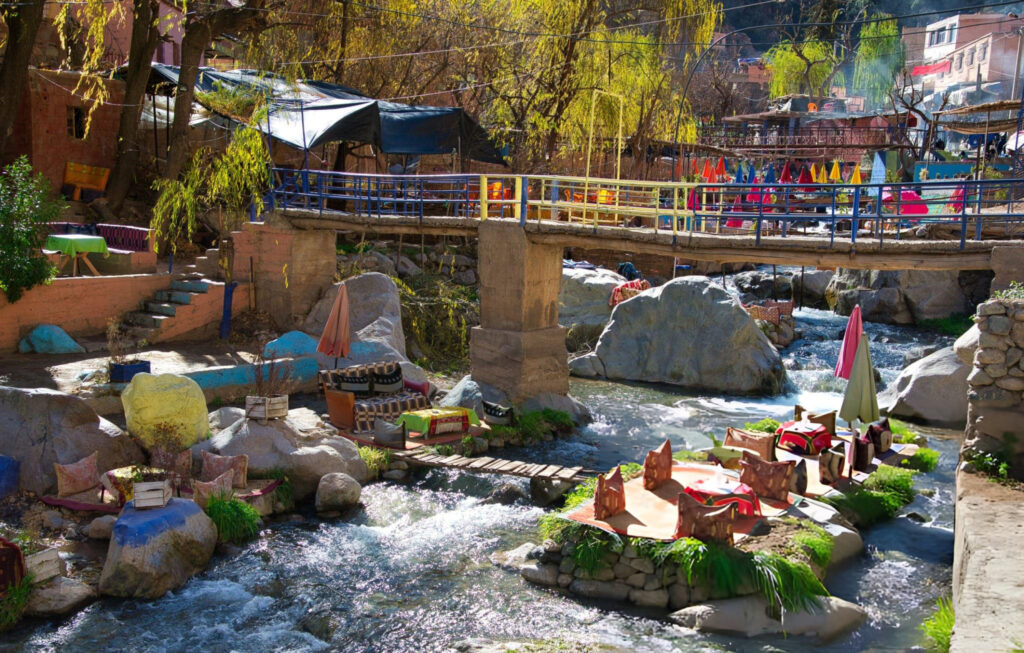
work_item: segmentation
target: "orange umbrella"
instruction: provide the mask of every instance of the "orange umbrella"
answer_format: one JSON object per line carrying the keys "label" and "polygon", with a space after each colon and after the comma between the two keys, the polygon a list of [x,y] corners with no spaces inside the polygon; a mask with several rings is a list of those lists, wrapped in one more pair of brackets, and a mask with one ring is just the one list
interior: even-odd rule
{"label": "orange umbrella", "polygon": [[703,170],[701,174],[702,178],[706,181],[710,181],[710,179],[713,173],[710,162],[710,159],[705,159]]}
{"label": "orange umbrella", "polygon": [[715,172],[717,178],[721,179],[725,177],[727,173],[724,157],[720,156],[719,160],[716,167]]}
{"label": "orange umbrella", "polygon": [[329,356],[344,357],[348,355],[351,347],[349,305],[346,286],[343,282],[339,287],[337,296],[317,347],[317,351]]}
{"label": "orange umbrella", "polygon": [[699,172],[699,167],[698,162],[696,157],[692,158],[691,171],[691,177],[696,177]]}

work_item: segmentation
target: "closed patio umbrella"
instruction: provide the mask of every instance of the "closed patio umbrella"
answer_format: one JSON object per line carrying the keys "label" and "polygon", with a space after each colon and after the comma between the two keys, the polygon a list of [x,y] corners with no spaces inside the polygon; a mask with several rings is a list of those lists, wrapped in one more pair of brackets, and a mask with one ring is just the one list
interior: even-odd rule
{"label": "closed patio umbrella", "polygon": [[860,340],[849,381],[846,388],[842,405],[839,412],[840,417],[850,423],[857,419],[866,424],[877,421],[880,417],[879,413],[873,367],[870,356],[867,334],[862,334]]}
{"label": "closed patio umbrella", "polygon": [[789,184],[793,183],[792,171],[791,170],[790,162],[787,160],[784,164],[778,180],[780,184]]}
{"label": "closed patio umbrella", "polygon": [[852,311],[847,324],[837,362],[833,375],[839,378],[849,379],[860,340],[860,336],[864,333],[862,321],[861,309],[858,304]]}
{"label": "closed patio umbrella", "polygon": [[338,293],[317,347],[317,351],[329,356],[344,357],[349,354],[351,347],[349,307],[346,285],[342,283],[339,287]]}

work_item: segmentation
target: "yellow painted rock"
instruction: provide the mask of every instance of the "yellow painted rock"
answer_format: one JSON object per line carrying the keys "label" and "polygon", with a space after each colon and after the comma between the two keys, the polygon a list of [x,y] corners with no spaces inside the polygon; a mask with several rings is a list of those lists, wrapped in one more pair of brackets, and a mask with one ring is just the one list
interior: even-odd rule
{"label": "yellow painted rock", "polygon": [[172,374],[155,375],[146,373],[141,373],[134,376],[121,395],[128,431],[137,438],[148,448],[159,446],[171,450],[182,450],[207,437],[209,430],[207,406],[202,390],[196,381],[184,376]]}

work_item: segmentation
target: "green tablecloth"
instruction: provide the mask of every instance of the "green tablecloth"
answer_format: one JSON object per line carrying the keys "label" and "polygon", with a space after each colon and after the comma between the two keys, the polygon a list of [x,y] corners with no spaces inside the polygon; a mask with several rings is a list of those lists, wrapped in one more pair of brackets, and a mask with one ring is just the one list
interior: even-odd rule
{"label": "green tablecloth", "polygon": [[64,234],[62,235],[49,235],[46,241],[45,249],[59,251],[65,255],[74,256],[78,253],[83,252],[109,254],[104,237],[81,234]]}

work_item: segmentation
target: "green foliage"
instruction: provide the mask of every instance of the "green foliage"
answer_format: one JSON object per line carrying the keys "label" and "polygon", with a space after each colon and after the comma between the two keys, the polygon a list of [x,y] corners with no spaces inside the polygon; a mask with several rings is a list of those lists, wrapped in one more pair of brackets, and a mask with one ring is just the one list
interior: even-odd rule
{"label": "green foliage", "polygon": [[914,471],[887,465],[882,465],[863,482],[864,489],[890,494],[895,497],[905,505],[913,501],[915,494],[913,487],[913,481]]}
{"label": "green foliage", "polygon": [[391,461],[391,452],[387,449],[368,446],[358,446],[358,453],[366,465],[369,471],[374,478],[379,478],[380,474],[387,470]]}
{"label": "green foliage", "polygon": [[574,509],[586,501],[593,498],[596,491],[597,478],[591,478],[578,485],[565,495],[563,506],[563,511],[568,512]]}
{"label": "green foliage", "polygon": [[903,504],[898,498],[891,494],[861,488],[857,488],[840,495],[822,497],[822,500],[836,508],[849,520],[859,526],[866,527],[894,517]]}
{"label": "green foliage", "polygon": [[595,528],[586,527],[581,530],[573,548],[572,557],[575,564],[591,576],[600,569],[606,565],[605,556],[609,553],[622,550],[622,541],[618,535]]}
{"label": "green foliage", "polygon": [[292,506],[294,503],[294,487],[290,479],[283,468],[273,468],[266,474],[268,478],[282,481],[274,491],[279,501],[286,506]]}
{"label": "green foliage", "polygon": [[620,465],[619,468],[624,482],[640,477],[643,473],[643,466],[640,464],[631,462]]}
{"label": "green foliage", "polygon": [[449,456],[453,455],[454,451],[453,447],[449,445],[436,445],[433,447],[433,451],[436,455]]}
{"label": "green foliage", "polygon": [[534,443],[540,441],[547,431],[544,417],[542,413],[538,411],[526,412],[517,416],[515,425],[521,437],[525,443]]}
{"label": "green foliage", "polygon": [[925,438],[912,430],[908,424],[899,420],[893,418],[889,418],[890,429],[893,435],[894,442],[905,444],[916,444],[920,445],[927,441]]}
{"label": "green foliage", "polygon": [[479,323],[479,303],[468,288],[454,283],[444,275],[424,273],[404,280],[392,277],[399,289],[403,328],[407,337],[412,339],[426,355],[426,367],[434,372],[467,368],[469,359],[469,329]]}
{"label": "green foliage", "polygon": [[936,605],[936,610],[921,626],[921,630],[932,642],[930,649],[939,653],[948,653],[950,646],[950,642],[955,623],[955,616],[951,598],[938,598]]}
{"label": "green foliage", "polygon": [[1024,300],[1024,283],[1014,280],[1009,282],[1009,287],[1004,290],[996,290],[991,293],[991,298],[1001,300]]}
{"label": "green foliage", "polygon": [[920,447],[912,456],[901,461],[900,465],[912,470],[922,472],[930,472],[936,468],[939,458],[939,452],[932,449]]}
{"label": "green foliage", "polygon": [[5,592],[0,595],[0,632],[10,629],[20,621],[28,602],[31,592],[31,575],[27,574],[18,585],[8,585]]}
{"label": "green foliage", "polygon": [[[860,40],[854,62],[853,84],[856,89],[866,95],[870,106],[876,106],[887,101],[893,89],[895,76],[904,66],[904,50],[897,21],[891,18],[863,24],[859,32]],[[886,14],[878,14],[872,18],[887,18]]]}
{"label": "green foliage", "polygon": [[786,40],[775,45],[766,53],[765,58],[768,63],[771,77],[769,87],[770,97],[778,97],[791,94],[806,93],[817,96],[827,96],[831,83],[843,84],[843,75],[837,71],[840,61],[834,53],[832,44],[813,39],[797,43]]}
{"label": "green foliage", "polygon": [[791,561],[780,555],[760,551],[753,554],[750,573],[759,592],[766,598],[777,615],[781,608],[790,611],[813,611],[821,606],[819,597],[828,596],[828,592],[806,564]]}
{"label": "green foliage", "polygon": [[834,546],[834,538],[820,526],[807,520],[797,520],[801,530],[792,537],[792,542],[806,553],[813,562],[822,568],[827,567],[831,559]]}
{"label": "green foliage", "polygon": [[228,495],[215,495],[210,497],[205,511],[217,527],[219,539],[224,542],[235,543],[242,543],[252,539],[258,534],[261,519],[257,510],[245,502]]}
{"label": "green foliage", "polygon": [[917,322],[918,326],[932,330],[945,335],[959,337],[973,326],[973,321],[970,315],[957,314],[945,318],[929,319],[921,320]]}
{"label": "green foliage", "polygon": [[153,231],[154,250],[159,251],[160,243],[166,241],[169,245],[172,253],[176,251],[177,243],[181,238],[190,239],[196,230],[200,215],[204,209],[204,197],[203,188],[207,175],[207,168],[203,161],[207,153],[201,149],[194,154],[181,179],[169,179],[161,178],[154,181],[153,188],[158,194],[153,210],[150,227]]}
{"label": "green foliage", "polygon": [[568,412],[548,408],[544,408],[541,412],[541,417],[551,431],[561,434],[565,434],[572,433],[575,429],[575,423]]}
{"label": "green foliage", "polygon": [[1006,480],[1009,476],[1009,463],[1004,453],[999,452],[971,455],[969,460],[979,472],[988,476],[1001,480]]}
{"label": "green foliage", "polygon": [[707,462],[708,458],[708,451],[699,451],[681,450],[673,453],[673,459],[682,462]]}
{"label": "green foliage", "polygon": [[461,439],[462,455],[466,456],[474,454],[475,446],[474,441],[472,435],[467,434]]}
{"label": "green foliage", "polygon": [[744,429],[750,431],[769,433],[774,434],[781,424],[779,421],[771,418],[765,418],[755,422],[748,422],[744,424]]}
{"label": "green foliage", "polygon": [[58,271],[41,252],[48,232],[47,223],[55,220],[63,207],[50,197],[49,184],[42,175],[34,175],[26,157],[22,156],[4,168],[0,176],[0,269],[0,288],[11,303],[16,302],[25,291],[36,285],[49,282]]}
{"label": "green foliage", "polygon": [[197,91],[195,95],[197,101],[211,110],[241,122],[249,122],[257,108],[264,104],[265,98],[252,87],[241,85],[224,85],[216,80],[214,90],[209,92]]}

